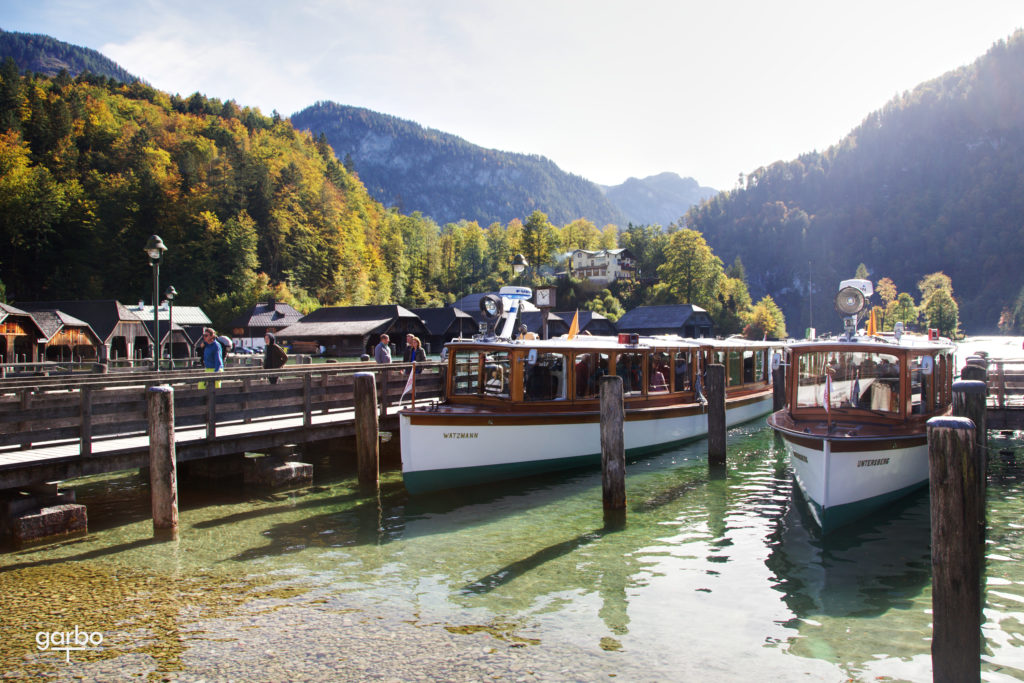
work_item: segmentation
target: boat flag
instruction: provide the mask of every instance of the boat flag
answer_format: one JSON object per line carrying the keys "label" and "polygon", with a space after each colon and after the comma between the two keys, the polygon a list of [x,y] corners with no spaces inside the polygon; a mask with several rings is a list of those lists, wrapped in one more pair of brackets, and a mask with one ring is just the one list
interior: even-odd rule
{"label": "boat flag", "polygon": [[579,311],[577,309],[567,335],[567,340],[571,340],[577,336],[579,332],[579,324],[578,315]]}
{"label": "boat flag", "polygon": [[867,328],[867,336],[875,336],[877,333],[877,328],[875,312],[873,307],[870,312]]}
{"label": "boat flag", "polygon": [[[405,395],[411,391],[414,385],[415,367],[410,369],[408,378],[402,394],[399,401],[399,405],[404,399]],[[414,366],[416,361],[413,361]]]}
{"label": "boat flag", "polygon": [[826,371],[823,401],[823,405],[827,414],[830,414],[831,402],[832,379],[830,374]]}

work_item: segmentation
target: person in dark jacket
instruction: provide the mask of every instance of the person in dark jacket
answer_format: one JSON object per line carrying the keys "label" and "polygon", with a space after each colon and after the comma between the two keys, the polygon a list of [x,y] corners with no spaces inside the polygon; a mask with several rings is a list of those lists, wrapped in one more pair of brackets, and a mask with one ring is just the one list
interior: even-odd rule
{"label": "person in dark jacket", "polygon": [[[287,361],[287,354],[284,349],[280,345],[276,343],[276,338],[274,334],[268,332],[264,337],[265,345],[263,365],[264,369],[276,369],[284,366]],[[278,379],[275,375],[269,378],[270,383],[276,384]]]}

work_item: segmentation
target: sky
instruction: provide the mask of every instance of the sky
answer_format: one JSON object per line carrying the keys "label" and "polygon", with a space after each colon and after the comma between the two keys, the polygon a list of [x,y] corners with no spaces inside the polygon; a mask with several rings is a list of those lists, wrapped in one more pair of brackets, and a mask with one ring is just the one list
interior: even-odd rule
{"label": "sky", "polygon": [[186,96],[196,92],[287,117],[320,100],[363,107],[449,133],[486,148],[546,156],[566,171],[607,186],[668,171],[720,190],[734,188],[740,174],[831,146],[896,95],[979,58],[997,41],[1024,27],[1024,0],[844,0],[483,0],[0,0],[0,29],[43,34],[101,52],[157,89]]}

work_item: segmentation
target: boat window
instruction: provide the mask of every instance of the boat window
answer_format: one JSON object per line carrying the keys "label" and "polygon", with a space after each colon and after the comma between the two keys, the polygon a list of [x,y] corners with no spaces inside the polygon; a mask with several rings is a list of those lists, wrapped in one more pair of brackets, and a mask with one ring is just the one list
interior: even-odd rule
{"label": "boat window", "polygon": [[496,351],[484,357],[484,376],[483,393],[486,395],[509,398],[511,377],[510,370],[511,366],[509,351]]}
{"label": "boat window", "polygon": [[600,397],[600,378],[608,373],[609,361],[609,354],[587,353],[579,353],[575,355],[574,368],[575,394],[576,398],[583,398],[590,399]]}
{"label": "boat window", "polygon": [[727,386],[736,386],[744,383],[744,362],[743,353],[738,351],[730,351],[728,354],[728,363],[727,367],[728,377],[728,381]]}
{"label": "boat window", "polygon": [[857,408],[886,413],[899,413],[900,379],[899,360],[897,356],[883,353],[835,352],[810,352],[799,354],[797,358],[798,384],[796,408],[821,407],[825,405],[826,376],[831,377],[830,407],[835,408]]}
{"label": "boat window", "polygon": [[651,363],[649,377],[649,384],[648,391],[654,393],[669,392],[669,382],[671,377],[670,358],[668,353],[664,351],[655,351],[651,357]]}
{"label": "boat window", "polygon": [[479,393],[481,383],[480,374],[480,358],[481,354],[477,351],[460,350],[455,353],[453,361],[453,368],[452,389],[454,395],[467,395]]}
{"label": "boat window", "polygon": [[[910,412],[914,414],[930,413],[934,411],[935,394],[934,387],[934,373],[936,365],[932,356],[914,356],[910,362],[910,379],[911,383]],[[930,372],[925,373],[925,369],[930,367]]]}
{"label": "boat window", "polygon": [[674,380],[673,391],[692,391],[691,350],[680,350],[675,353],[674,364]]}
{"label": "boat window", "polygon": [[566,398],[566,358],[564,353],[539,352],[535,363],[526,365],[524,375],[524,401],[546,401]]}
{"label": "boat window", "polygon": [[617,355],[615,375],[622,377],[623,383],[623,397],[639,396],[643,394],[643,381],[644,375],[643,366],[644,354],[635,352],[624,352]]}
{"label": "boat window", "polygon": [[755,368],[755,353],[753,350],[743,351],[743,384],[749,384],[755,382],[757,378]]}

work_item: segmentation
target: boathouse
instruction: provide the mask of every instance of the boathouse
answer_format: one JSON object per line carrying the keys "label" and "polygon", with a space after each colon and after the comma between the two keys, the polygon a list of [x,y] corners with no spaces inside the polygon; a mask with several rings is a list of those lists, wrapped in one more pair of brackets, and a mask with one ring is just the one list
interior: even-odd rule
{"label": "boathouse", "polygon": [[29,313],[40,329],[45,340],[41,358],[46,361],[61,362],[75,361],[85,362],[98,360],[103,343],[93,329],[85,322],[61,310],[41,310]]}
{"label": "boathouse", "polygon": [[[578,321],[579,333],[586,333],[599,336],[613,336],[617,334],[617,325],[602,314],[581,309],[578,312]],[[571,325],[573,318],[577,315],[577,311],[554,312],[552,315],[557,317],[564,321],[567,331]]]}
{"label": "boathouse", "polygon": [[[544,338],[543,329],[543,322],[546,313],[548,323],[547,332],[547,338],[552,338],[567,334],[571,320],[570,316],[568,322],[558,315],[550,311],[536,310],[534,311],[524,311],[520,317],[521,325],[526,325],[527,331],[531,333],[536,334],[538,338]],[[517,328],[516,333],[520,332]]]}
{"label": "boathouse", "polygon": [[258,303],[246,312],[235,318],[228,326],[228,330],[233,337],[240,338],[243,344],[258,346],[263,344],[265,333],[276,333],[302,319],[303,314],[290,305],[282,302],[271,301]]}
{"label": "boathouse", "polygon": [[39,353],[40,345],[46,342],[45,336],[37,323],[27,311],[0,302],[0,357],[5,363],[26,362],[36,362],[40,360]]}
{"label": "boathouse", "polygon": [[[439,353],[445,343],[454,338],[463,337],[471,337],[478,332],[478,326],[474,318],[462,310],[454,307],[449,306],[442,308],[419,308],[411,309],[423,322],[428,331],[428,336],[422,338],[427,353]],[[395,341],[400,341],[404,345],[404,339]]]}
{"label": "boathouse", "polygon": [[126,306],[115,300],[96,300],[92,301],[50,301],[24,302],[19,304],[25,311],[52,310],[60,310],[87,323],[103,343],[99,360],[139,359],[152,357],[150,335],[141,319]]}
{"label": "boathouse", "polygon": [[[182,358],[191,356],[191,347],[197,343],[202,337],[202,328],[212,326],[211,320],[200,307],[194,306],[173,305],[173,309],[169,308],[166,299],[160,306],[157,313],[161,326],[162,344],[167,342],[166,336],[167,331],[164,325],[169,319],[184,335],[186,339],[181,339],[176,336],[174,340],[174,358]],[[146,323],[147,328],[152,336],[153,319],[153,307],[140,302],[137,306],[131,307],[138,317]],[[187,343],[190,347],[187,351],[178,346],[182,343]]]}
{"label": "boathouse", "polygon": [[709,338],[713,336],[713,321],[705,309],[691,304],[678,304],[674,305],[642,306],[630,310],[615,323],[619,333],[635,333],[647,335],[672,334],[687,338]]}
{"label": "boathouse", "polygon": [[387,333],[400,352],[404,350],[406,334],[411,333],[422,340],[429,337],[429,332],[421,318],[408,309],[398,305],[367,305],[369,306],[327,307],[314,311],[276,333],[279,343],[290,345],[293,353],[316,353],[322,350],[323,355],[338,357],[358,357],[372,352],[373,346],[377,344],[381,334]]}

